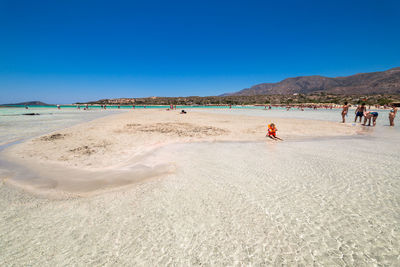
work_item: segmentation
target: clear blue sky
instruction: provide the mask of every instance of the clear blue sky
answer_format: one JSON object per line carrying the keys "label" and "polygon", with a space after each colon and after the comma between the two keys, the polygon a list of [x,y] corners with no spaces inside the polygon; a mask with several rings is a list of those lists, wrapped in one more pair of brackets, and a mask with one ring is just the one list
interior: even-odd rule
{"label": "clear blue sky", "polygon": [[310,75],[342,76],[362,72],[378,71],[400,66],[400,1],[266,1],[189,1],[87,1],[83,0],[77,1],[36,1],[0,0],[0,103],[39,100],[51,103],[63,103],[121,97],[215,95],[239,90],[261,82],[275,82],[291,76]]}

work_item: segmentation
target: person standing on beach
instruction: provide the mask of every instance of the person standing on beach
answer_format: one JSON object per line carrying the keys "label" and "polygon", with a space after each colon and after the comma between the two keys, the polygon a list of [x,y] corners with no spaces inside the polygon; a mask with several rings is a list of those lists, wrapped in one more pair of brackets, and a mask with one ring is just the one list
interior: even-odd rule
{"label": "person standing on beach", "polygon": [[392,110],[390,110],[389,114],[389,118],[390,126],[394,126],[394,120],[396,116],[397,112],[397,108],[393,103],[392,105]]}
{"label": "person standing on beach", "polygon": [[348,111],[349,107],[348,102],[344,102],[342,113],[341,112],[342,118],[342,123],[345,123],[345,116],[347,116]]}
{"label": "person standing on beach", "polygon": [[363,116],[364,116],[364,112],[366,111],[365,103],[362,103],[360,107],[360,104],[355,111],[356,116],[354,122],[357,122],[357,118],[359,117],[359,120],[360,124]]}

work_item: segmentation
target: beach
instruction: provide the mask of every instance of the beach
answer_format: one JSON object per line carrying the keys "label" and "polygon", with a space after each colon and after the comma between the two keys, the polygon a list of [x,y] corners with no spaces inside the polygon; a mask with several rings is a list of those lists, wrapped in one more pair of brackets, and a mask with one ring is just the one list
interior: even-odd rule
{"label": "beach", "polygon": [[[145,178],[156,176],[173,171],[174,166],[168,162],[168,157],[162,159],[150,160],[150,156],[156,150],[168,145],[180,143],[213,142],[254,142],[269,143],[277,141],[266,138],[267,126],[272,121],[261,117],[203,113],[193,111],[186,114],[181,114],[175,110],[136,110],[108,116],[90,122],[47,134],[17,145],[5,151],[5,158],[38,172],[41,178],[29,181],[31,187],[37,186],[44,192],[43,188],[71,192],[88,192],[109,187],[128,184],[139,181]],[[287,141],[313,138],[349,136],[362,133],[363,128],[322,121],[308,121],[296,119],[283,119],[275,118],[273,122],[279,126],[279,136]],[[93,171],[104,178],[91,180]],[[137,172],[136,178],[131,180],[125,178],[133,172]],[[116,176],[124,176],[120,179],[108,177],[113,171]],[[28,179],[20,179],[21,183]]]}
{"label": "beach", "polygon": [[[398,160],[399,142],[389,142],[397,139],[398,129],[375,128],[324,120],[335,113],[320,111],[313,112],[322,120],[311,119],[299,111],[286,118],[286,111],[271,113],[267,111],[191,110],[186,114],[158,109],[129,111],[111,115],[50,132],[6,148],[1,152],[2,166],[0,192],[0,208],[5,223],[0,226],[1,250],[0,264],[34,265],[39,266],[62,265],[301,265],[395,265],[399,263],[398,252],[400,246],[399,209],[400,177]],[[271,121],[277,125],[278,135],[285,141],[275,141],[265,137],[267,126]]]}
{"label": "beach", "polygon": [[1,20],[0,81],[0,267],[121,266],[400,266],[400,19],[400,1],[329,2],[325,1],[111,1],[2,1],[0,5]]}

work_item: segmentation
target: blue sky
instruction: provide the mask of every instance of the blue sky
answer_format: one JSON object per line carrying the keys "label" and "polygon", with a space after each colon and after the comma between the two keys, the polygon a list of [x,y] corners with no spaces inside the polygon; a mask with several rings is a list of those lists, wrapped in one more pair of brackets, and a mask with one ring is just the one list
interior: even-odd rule
{"label": "blue sky", "polygon": [[288,77],[307,75],[343,76],[363,72],[378,71],[400,66],[400,1],[194,1],[10,1],[0,0],[0,103],[40,100],[50,103],[65,103],[123,97],[213,95],[240,90],[261,82],[276,82]]}

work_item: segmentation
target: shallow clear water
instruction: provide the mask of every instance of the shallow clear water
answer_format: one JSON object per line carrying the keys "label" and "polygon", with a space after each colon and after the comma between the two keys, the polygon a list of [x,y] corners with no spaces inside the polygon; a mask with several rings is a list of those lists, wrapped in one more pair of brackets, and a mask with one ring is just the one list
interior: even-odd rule
{"label": "shallow clear water", "polygon": [[[288,118],[318,120],[340,122],[342,121],[341,114],[341,109],[320,109],[316,110],[310,109],[305,109],[303,111],[296,109],[292,109],[288,111],[284,108],[274,108],[270,110],[266,110],[262,108],[258,107],[253,109],[234,109],[194,110],[196,111],[212,113],[225,114],[241,115],[260,116],[271,118]],[[377,111],[378,113],[377,126],[389,126],[389,122],[388,117],[389,110],[373,109],[368,110],[371,111]],[[354,124],[355,115],[353,110],[349,110],[348,115],[346,118],[346,123]],[[400,121],[399,116],[397,116],[395,126],[396,129],[400,129]]]}
{"label": "shallow clear water", "polygon": [[[0,265],[142,265],[283,265],[363,266],[378,265],[396,266],[400,264],[400,166],[398,158],[400,147],[399,128],[384,127],[387,116],[382,116],[370,135],[351,137],[273,143],[207,143],[174,145],[157,150],[151,157],[175,164],[176,173],[93,197],[62,200],[50,200],[36,197],[2,184],[0,188],[0,215],[3,221],[0,225]],[[309,116],[330,120],[338,120],[338,114],[330,111],[312,111]],[[264,111],[245,110],[234,113],[262,116]],[[302,117],[305,113],[292,111],[291,115]],[[273,115],[287,116],[286,110]],[[230,109],[215,112],[232,112]]]}
{"label": "shallow clear water", "polygon": [[[92,110],[88,111],[73,109],[63,109],[59,110],[55,108],[42,108],[30,108],[27,110],[23,108],[0,108],[0,146],[12,142],[22,140],[46,133],[91,120],[116,112],[117,111]],[[41,115],[23,115],[27,113],[36,113]]]}

